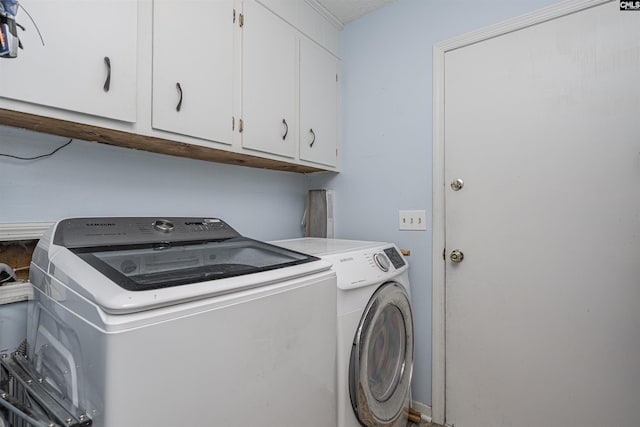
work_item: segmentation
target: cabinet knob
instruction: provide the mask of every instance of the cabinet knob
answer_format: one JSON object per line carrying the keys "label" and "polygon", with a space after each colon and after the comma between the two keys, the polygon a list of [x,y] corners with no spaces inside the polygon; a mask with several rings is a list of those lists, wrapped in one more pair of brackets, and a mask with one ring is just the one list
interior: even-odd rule
{"label": "cabinet knob", "polygon": [[105,56],[104,58],[104,62],[107,69],[107,75],[103,88],[104,91],[107,92],[110,90],[111,67],[110,57]]}
{"label": "cabinet knob", "polygon": [[314,143],[315,143],[316,137],[315,133],[312,128],[311,130],[310,128],[309,132],[310,132],[312,136],[312,140],[309,145],[311,146],[309,147],[313,147]]}

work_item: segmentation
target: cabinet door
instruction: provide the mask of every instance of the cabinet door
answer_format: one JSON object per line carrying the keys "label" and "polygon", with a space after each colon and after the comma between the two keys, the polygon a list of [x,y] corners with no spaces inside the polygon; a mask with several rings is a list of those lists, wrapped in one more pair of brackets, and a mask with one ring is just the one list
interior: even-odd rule
{"label": "cabinet door", "polygon": [[0,60],[0,96],[8,98],[131,122],[136,122],[137,38],[137,0],[67,0],[63,2],[47,0],[28,0],[24,5],[37,24],[44,40],[43,47],[36,29],[23,10],[18,11],[17,19],[27,30],[18,30],[24,49],[19,51],[17,58]]}
{"label": "cabinet door", "polygon": [[337,80],[338,62],[336,58],[311,41],[305,39],[301,41],[300,62],[300,159],[331,166],[337,166],[338,117],[338,84]]}
{"label": "cabinet door", "polygon": [[155,0],[153,12],[153,84],[152,127],[159,129],[224,143],[231,144],[233,133],[233,55],[234,13],[233,0]]}
{"label": "cabinet door", "polygon": [[296,96],[297,68],[297,35],[293,28],[264,8],[253,1],[246,1],[244,6],[243,49],[242,55],[243,65],[243,87],[242,106],[244,126],[242,141],[243,147],[289,157],[295,157],[298,131]]}

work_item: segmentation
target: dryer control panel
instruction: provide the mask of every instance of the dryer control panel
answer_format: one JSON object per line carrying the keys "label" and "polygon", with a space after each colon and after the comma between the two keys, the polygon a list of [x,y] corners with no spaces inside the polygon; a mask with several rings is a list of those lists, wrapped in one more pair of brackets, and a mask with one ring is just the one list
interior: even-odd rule
{"label": "dryer control panel", "polygon": [[346,290],[397,280],[399,276],[405,273],[409,266],[407,261],[401,254],[394,243],[315,238],[301,238],[271,242],[273,244],[303,253],[306,253],[320,257],[332,263],[332,268],[336,272],[339,289]]}
{"label": "dryer control panel", "polygon": [[387,281],[392,280],[408,268],[407,263],[399,252],[395,246],[374,248],[337,255],[329,255],[324,257],[333,263],[333,268],[336,272],[338,279],[338,287],[341,289],[351,289],[370,285],[374,283],[383,283]]}
{"label": "dryer control panel", "polygon": [[405,265],[406,263],[401,255],[395,247],[389,247],[380,252],[378,252],[373,255],[373,259],[376,264],[381,270],[385,272],[389,271],[390,265],[391,263],[395,269],[399,269]]}

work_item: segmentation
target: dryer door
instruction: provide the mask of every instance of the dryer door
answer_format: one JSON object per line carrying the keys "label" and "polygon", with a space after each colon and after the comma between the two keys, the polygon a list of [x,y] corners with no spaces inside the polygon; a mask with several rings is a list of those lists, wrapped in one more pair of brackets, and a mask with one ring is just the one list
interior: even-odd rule
{"label": "dryer door", "polygon": [[403,286],[393,281],[379,287],[373,295],[366,307],[355,336],[351,354],[349,380],[350,396],[353,409],[360,423],[369,427],[395,426],[406,425],[407,421],[413,360],[413,323],[411,307],[408,295]]}

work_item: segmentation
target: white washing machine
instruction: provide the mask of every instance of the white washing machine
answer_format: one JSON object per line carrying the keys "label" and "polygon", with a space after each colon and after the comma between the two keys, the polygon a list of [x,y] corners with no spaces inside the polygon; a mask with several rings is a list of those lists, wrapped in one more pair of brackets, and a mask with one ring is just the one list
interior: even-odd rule
{"label": "white washing machine", "polygon": [[337,275],[337,382],[338,427],[357,427],[362,425],[370,427],[404,427],[407,423],[408,412],[411,402],[410,390],[413,362],[413,324],[407,262],[394,244],[331,239],[304,238],[272,242],[279,246],[300,252],[314,255],[331,262]]}
{"label": "white washing machine", "polygon": [[83,426],[89,418],[94,427],[203,426],[288,426],[295,420],[299,425],[325,427],[335,424],[336,278],[327,261],[243,237],[224,222],[215,218],[81,218],[59,221],[38,244],[31,268],[31,280],[36,290],[28,325],[28,361],[43,387],[69,410],[69,420],[60,424]]}

